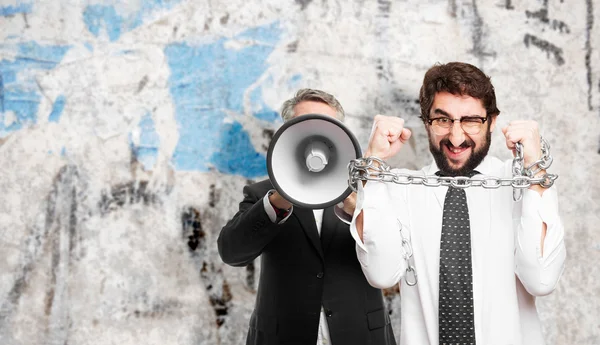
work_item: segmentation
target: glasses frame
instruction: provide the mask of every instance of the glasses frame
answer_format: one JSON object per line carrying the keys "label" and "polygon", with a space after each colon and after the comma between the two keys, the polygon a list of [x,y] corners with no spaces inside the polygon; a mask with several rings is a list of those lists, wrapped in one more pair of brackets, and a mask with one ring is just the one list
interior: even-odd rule
{"label": "glasses frame", "polygon": [[[448,131],[445,133],[435,133],[438,135],[442,135],[450,133],[451,130],[454,126],[454,122],[458,121],[462,130],[466,133],[470,135],[476,135],[480,133],[483,126],[487,121],[490,117],[489,115],[485,117],[475,116],[465,116],[457,119],[453,119],[448,117],[443,116],[434,118],[433,119],[429,118],[426,121],[432,128],[434,132],[436,127],[443,129]],[[468,119],[474,119],[476,118],[481,120],[481,126],[476,133],[470,133],[462,126],[464,121]],[[452,124],[447,128],[441,127],[432,125],[433,121],[438,120],[443,118],[448,120]]]}

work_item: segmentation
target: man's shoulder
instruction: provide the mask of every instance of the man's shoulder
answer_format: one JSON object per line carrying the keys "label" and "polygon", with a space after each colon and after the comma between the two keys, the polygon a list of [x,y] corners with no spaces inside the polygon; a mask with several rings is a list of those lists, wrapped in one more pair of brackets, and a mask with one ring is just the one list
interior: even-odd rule
{"label": "man's shoulder", "polygon": [[395,173],[416,176],[423,176],[430,172],[431,171],[436,171],[435,166],[434,164],[432,169],[432,164],[425,166],[417,170],[410,168],[392,168],[391,171]]}
{"label": "man's shoulder", "polygon": [[495,167],[502,166],[507,162],[509,161],[512,162],[512,160],[504,160],[504,161],[499,158],[495,156],[486,156],[486,158],[485,158],[491,165]]}
{"label": "man's shoulder", "polygon": [[255,192],[262,194],[266,194],[269,190],[273,189],[273,185],[269,179],[264,180],[248,184],[246,187],[247,188]]}
{"label": "man's shoulder", "polygon": [[484,161],[482,165],[485,165],[481,172],[485,175],[504,176],[511,175],[512,167],[512,159],[502,160],[497,157],[493,156],[487,156]]}

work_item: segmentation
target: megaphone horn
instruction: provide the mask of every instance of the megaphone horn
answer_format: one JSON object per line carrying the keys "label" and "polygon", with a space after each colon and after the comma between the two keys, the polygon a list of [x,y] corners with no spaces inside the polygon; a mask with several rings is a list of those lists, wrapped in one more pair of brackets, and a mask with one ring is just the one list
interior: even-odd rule
{"label": "megaphone horn", "polygon": [[352,192],[348,184],[348,164],[353,159],[361,157],[361,150],[358,141],[351,131],[339,121],[333,117],[319,114],[309,114],[296,117],[284,123],[273,136],[267,154],[267,168],[270,180],[276,190],[287,200],[297,206],[314,209],[322,209],[336,204],[343,200]]}

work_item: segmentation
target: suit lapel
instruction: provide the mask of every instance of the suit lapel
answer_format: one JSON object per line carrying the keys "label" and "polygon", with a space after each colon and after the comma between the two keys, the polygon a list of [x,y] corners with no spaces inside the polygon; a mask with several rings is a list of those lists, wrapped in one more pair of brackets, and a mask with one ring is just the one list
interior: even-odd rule
{"label": "suit lapel", "polygon": [[337,217],[333,211],[333,207],[325,208],[323,215],[323,219],[321,231],[321,240],[322,246],[324,253],[327,253],[327,250],[331,243],[333,238],[335,237],[338,231],[338,227],[343,224]]}
{"label": "suit lapel", "polygon": [[305,233],[319,254],[322,260],[324,260],[324,255],[321,243],[315,221],[314,217],[314,213],[310,209],[306,209],[295,207],[292,214],[297,219]]}

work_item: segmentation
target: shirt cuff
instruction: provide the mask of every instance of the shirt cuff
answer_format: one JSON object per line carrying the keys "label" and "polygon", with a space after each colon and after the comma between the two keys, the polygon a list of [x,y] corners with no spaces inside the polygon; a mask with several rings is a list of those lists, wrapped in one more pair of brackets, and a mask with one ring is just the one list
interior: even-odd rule
{"label": "shirt cuff", "polygon": [[263,199],[263,204],[265,211],[269,217],[272,223],[282,224],[283,223],[290,217],[293,211],[293,204],[290,209],[285,215],[283,218],[278,219],[276,210],[270,202],[269,197],[271,194],[275,192],[274,188],[273,190],[269,190]]}
{"label": "shirt cuff", "polygon": [[[524,190],[522,207],[521,224],[518,235],[521,248],[525,253],[535,249],[535,256],[543,263],[547,257],[553,256],[555,248],[558,248],[563,239],[563,231],[558,208],[558,198],[556,188],[554,186],[545,190],[542,195],[535,191],[528,189]],[[546,224],[546,233],[543,244],[544,248],[542,256],[541,244],[542,223]]]}
{"label": "shirt cuff", "polygon": [[[368,228],[368,223],[373,216],[377,217],[379,210],[382,206],[382,200],[373,196],[381,195],[385,195],[387,187],[385,183],[376,181],[370,181],[363,187],[362,183],[357,183],[357,197],[355,210],[350,227],[351,234],[357,245],[357,250],[359,250],[363,253],[368,253],[367,245],[364,243],[368,243],[370,239]],[[369,210],[367,217],[363,212],[363,240],[360,239],[356,225],[356,217],[364,210]]]}
{"label": "shirt cuff", "polygon": [[[356,227],[356,217],[361,213],[363,209],[364,199],[364,190],[361,180],[357,185],[357,197],[356,202],[355,209],[350,226],[350,232],[357,245],[357,251],[359,250],[364,253],[368,252],[366,247],[358,234],[358,231]],[[363,238],[364,236],[364,213],[363,215]]]}

